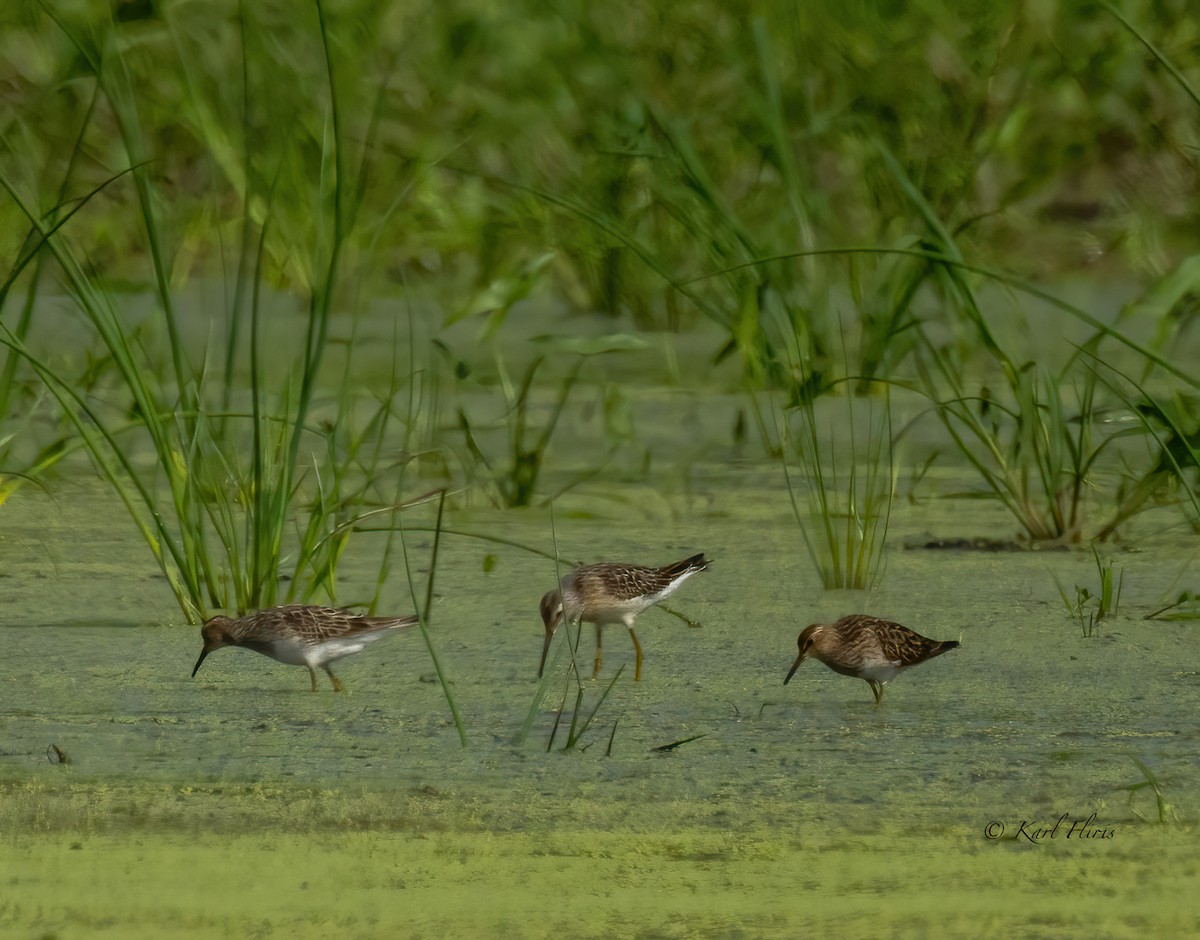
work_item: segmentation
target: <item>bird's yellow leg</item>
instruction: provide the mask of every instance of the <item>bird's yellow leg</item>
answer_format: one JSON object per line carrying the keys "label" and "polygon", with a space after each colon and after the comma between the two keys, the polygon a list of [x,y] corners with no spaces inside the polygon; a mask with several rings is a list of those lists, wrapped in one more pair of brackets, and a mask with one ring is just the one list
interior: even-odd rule
{"label": "bird's yellow leg", "polygon": [[[327,674],[332,682],[334,691],[339,692],[343,691],[344,687],[338,678],[334,674],[328,664],[322,664],[322,668]],[[314,687],[315,685],[315,673],[314,675]]]}
{"label": "bird's yellow leg", "polygon": [[636,658],[635,659],[635,681],[640,681],[640,675],[643,659],[643,651],[637,636],[632,627],[630,627],[629,632],[635,647]]}
{"label": "bird's yellow leg", "polygon": [[875,680],[867,680],[871,687],[875,700],[876,705],[881,704],[883,693],[883,684]]}
{"label": "bird's yellow leg", "polygon": [[315,693],[318,691],[317,676],[315,669],[311,665],[307,665],[310,673],[311,687],[311,692]]}
{"label": "bird's yellow leg", "polygon": [[596,633],[596,651],[594,663],[593,679],[597,678],[601,670],[602,658],[602,625],[597,623],[595,627]]}

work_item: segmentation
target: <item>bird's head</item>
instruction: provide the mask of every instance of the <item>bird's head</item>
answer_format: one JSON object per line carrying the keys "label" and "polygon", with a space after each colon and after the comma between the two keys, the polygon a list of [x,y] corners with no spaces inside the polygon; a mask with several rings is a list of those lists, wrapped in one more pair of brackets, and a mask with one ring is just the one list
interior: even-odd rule
{"label": "bird's head", "polygon": [[216,616],[211,618],[202,625],[201,630],[203,645],[200,655],[193,669],[192,678],[196,674],[205,658],[212,652],[225,646],[232,645],[236,643],[230,632],[230,628],[233,622],[231,618],[220,616]]}
{"label": "bird's head", "polygon": [[823,628],[821,624],[812,624],[804,629],[799,635],[797,643],[799,652],[797,657],[784,680],[784,684],[787,684],[805,659],[810,656]]}

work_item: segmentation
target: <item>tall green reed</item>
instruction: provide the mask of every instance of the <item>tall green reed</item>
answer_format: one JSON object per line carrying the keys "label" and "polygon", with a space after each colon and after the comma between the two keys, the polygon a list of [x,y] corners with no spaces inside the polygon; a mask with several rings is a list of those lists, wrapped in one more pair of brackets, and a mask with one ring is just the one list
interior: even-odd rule
{"label": "tall green reed", "polygon": [[[19,308],[12,326],[0,319],[6,348],[0,373],[0,506],[25,482],[34,481],[54,467],[70,450],[70,438],[60,414],[47,415],[55,428],[55,440],[39,445],[34,453],[18,453],[17,440],[36,435],[35,418],[43,416],[42,399],[50,396],[30,394],[22,366],[21,347],[26,343],[32,327],[35,309],[47,270],[47,254],[43,249],[48,234],[37,225],[29,227],[8,274],[0,285],[0,318],[4,312],[22,276],[28,274]],[[106,180],[90,193],[68,206],[68,195],[72,187],[89,115],[98,97],[98,88],[92,92],[85,114],[73,143],[53,201],[54,208],[47,214],[48,232],[55,232],[63,226],[112,180]],[[74,377],[71,385],[92,390],[111,361],[103,358],[89,366],[83,375]],[[15,200],[16,196],[9,180],[0,177],[0,183]],[[11,468],[14,460],[23,460],[20,470]]]}

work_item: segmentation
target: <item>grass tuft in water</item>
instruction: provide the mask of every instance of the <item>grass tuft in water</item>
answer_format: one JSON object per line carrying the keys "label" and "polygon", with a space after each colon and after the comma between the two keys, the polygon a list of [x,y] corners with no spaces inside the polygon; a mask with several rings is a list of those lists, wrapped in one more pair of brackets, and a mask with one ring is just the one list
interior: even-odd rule
{"label": "grass tuft in water", "polygon": [[[864,589],[872,586],[882,574],[886,541],[896,484],[897,466],[893,455],[890,395],[885,385],[881,401],[847,394],[839,401],[824,397],[825,408],[819,409],[815,397],[810,397],[782,417],[779,435],[783,451],[782,465],[791,505],[811,560],[826,589]],[[788,464],[793,459],[798,460],[799,474]]]}
{"label": "grass tuft in water", "polygon": [[[1096,410],[1096,378],[1089,370],[1074,386],[1075,409],[1071,408],[1065,390],[1073,389],[1071,364],[1056,375],[1032,361],[1015,368],[1006,358],[1001,364],[1002,394],[984,388],[977,394],[967,393],[962,378],[964,371],[947,350],[926,342],[917,363],[925,392],[935,401],[935,412],[954,444],[976,471],[990,494],[1002,503],[1030,541],[1074,543],[1083,538],[1085,526],[1084,508],[1096,462],[1112,437],[1093,438]],[[940,397],[937,389],[949,389],[948,397]]]}
{"label": "grass tuft in water", "polygon": [[583,364],[581,357],[560,382],[550,414],[538,431],[531,432],[529,419],[532,409],[531,398],[536,374],[545,360],[539,355],[528,366],[519,387],[514,388],[502,366],[500,370],[505,406],[503,417],[507,442],[507,455],[502,469],[496,467],[496,461],[488,457],[480,444],[480,429],[473,424],[462,404],[458,408],[458,424],[468,450],[494,481],[502,505],[512,508],[529,506],[532,502],[551,439]]}
{"label": "grass tuft in water", "polygon": [[1078,622],[1083,638],[1095,636],[1100,622],[1117,613],[1123,585],[1123,570],[1114,570],[1114,560],[1102,561],[1098,551],[1093,544],[1092,550],[1098,581],[1092,588],[1075,584],[1075,595],[1073,600],[1060,582],[1058,588],[1065,607],[1072,618]]}
{"label": "grass tuft in water", "polygon": [[[572,655],[572,672],[575,688],[575,698],[563,750],[572,750],[578,745],[580,740],[594,724],[597,714],[612,690],[624,669],[624,665],[620,666],[612,678],[600,694],[588,712],[584,715],[584,686],[574,662],[574,655]],[[547,752],[552,750],[556,736],[563,719],[571,685],[570,678],[564,686],[563,694],[545,748]],[[612,736],[610,736],[609,753],[611,753]],[[615,737],[616,723],[611,734]],[[578,640],[578,633],[576,639],[576,647]]]}

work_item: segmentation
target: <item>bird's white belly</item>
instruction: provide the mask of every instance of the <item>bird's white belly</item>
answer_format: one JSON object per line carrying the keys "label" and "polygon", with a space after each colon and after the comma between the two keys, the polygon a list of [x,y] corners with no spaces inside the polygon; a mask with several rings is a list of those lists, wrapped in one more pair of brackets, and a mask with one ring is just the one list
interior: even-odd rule
{"label": "bird's white belly", "polygon": [[354,637],[332,639],[324,641],[318,646],[310,647],[308,651],[308,661],[314,664],[326,663],[360,652],[370,640],[378,638],[379,634],[361,634]]}
{"label": "bird's white belly", "polygon": [[319,644],[305,645],[291,641],[277,641],[259,650],[282,664],[302,666],[318,666],[359,652],[366,646],[366,641],[376,637],[359,635],[351,638],[326,640]]}
{"label": "bird's white belly", "polygon": [[602,607],[593,607],[586,610],[580,619],[600,625],[624,623],[629,619],[636,617],[648,605],[639,602]]}
{"label": "bird's white belly", "polygon": [[657,595],[643,596],[600,604],[594,603],[582,606],[571,605],[567,609],[570,619],[577,622],[581,620],[599,625],[618,624],[630,625],[639,614],[667,595],[670,591],[665,591]]}
{"label": "bird's white belly", "polygon": [[295,665],[307,665],[307,660],[305,656],[305,647],[291,639],[275,641],[261,646],[253,646],[250,648],[269,656],[282,664]]}
{"label": "bird's white belly", "polygon": [[899,674],[901,668],[897,663],[877,661],[865,665],[861,668],[859,674],[861,678],[874,680],[881,683],[889,682]]}

